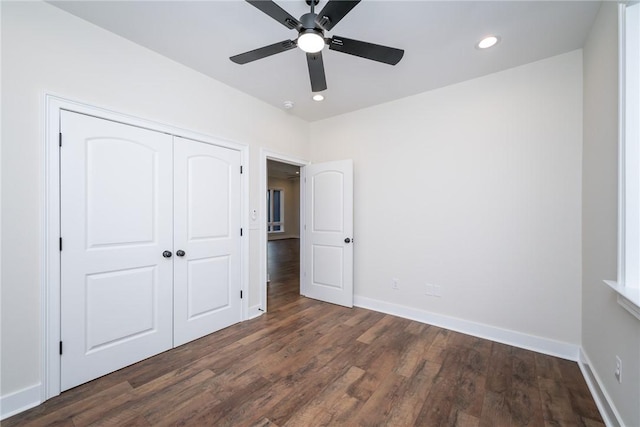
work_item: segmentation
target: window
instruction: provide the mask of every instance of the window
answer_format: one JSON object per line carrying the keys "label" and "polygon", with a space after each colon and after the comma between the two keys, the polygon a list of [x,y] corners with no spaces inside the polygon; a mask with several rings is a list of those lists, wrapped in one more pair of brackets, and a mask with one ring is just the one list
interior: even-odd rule
{"label": "window", "polygon": [[280,233],[284,232],[284,190],[280,189],[267,189],[267,229],[268,233]]}
{"label": "window", "polygon": [[635,4],[619,4],[619,26],[620,30],[619,45],[619,85],[619,112],[620,116],[619,129],[619,217],[618,226],[619,230],[618,271],[617,281],[604,281],[619,293],[618,302],[629,311],[640,319],[640,4]]}
{"label": "window", "polygon": [[621,208],[624,215],[624,236],[621,236],[624,243],[621,272],[624,284],[633,287],[640,287],[640,132],[640,25],[640,4],[633,5],[622,5],[623,18],[621,28],[621,73],[620,77],[621,85],[620,95],[621,109],[620,136],[621,164],[622,204]]}

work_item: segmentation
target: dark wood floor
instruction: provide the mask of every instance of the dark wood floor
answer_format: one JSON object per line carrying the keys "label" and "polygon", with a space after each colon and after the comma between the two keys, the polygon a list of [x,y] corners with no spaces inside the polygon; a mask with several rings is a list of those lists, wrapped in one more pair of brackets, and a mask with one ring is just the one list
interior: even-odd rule
{"label": "dark wood floor", "polygon": [[358,308],[350,309],[299,297],[297,267],[293,265],[297,241],[270,242],[274,254],[279,253],[290,262],[281,264],[273,262],[269,295],[269,313],[182,346],[68,391],[38,407],[3,421],[2,426],[79,426],[94,425],[117,426],[182,425],[205,426],[308,426],[334,425],[355,426],[602,426],[602,420],[576,363],[504,345],[412,321]]}
{"label": "dark wood floor", "polygon": [[299,280],[300,251],[299,249],[300,239],[285,239],[281,240],[269,241],[267,251],[267,268],[270,281],[268,284],[267,306],[269,312],[289,302],[298,298],[300,293]]}

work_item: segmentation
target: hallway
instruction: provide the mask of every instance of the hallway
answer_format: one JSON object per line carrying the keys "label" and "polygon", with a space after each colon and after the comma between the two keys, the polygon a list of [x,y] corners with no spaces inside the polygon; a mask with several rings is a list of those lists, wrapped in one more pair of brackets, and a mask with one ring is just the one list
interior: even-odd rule
{"label": "hallway", "polygon": [[281,239],[268,241],[267,251],[268,255],[268,269],[270,281],[267,290],[267,306],[268,311],[274,310],[301,297],[300,296],[300,239]]}

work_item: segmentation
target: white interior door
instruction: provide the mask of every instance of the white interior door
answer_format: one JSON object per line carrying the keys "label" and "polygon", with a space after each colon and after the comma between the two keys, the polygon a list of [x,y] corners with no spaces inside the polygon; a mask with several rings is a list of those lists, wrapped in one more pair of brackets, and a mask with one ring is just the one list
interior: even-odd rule
{"label": "white interior door", "polygon": [[240,244],[240,153],[234,150],[176,137],[174,148],[175,201],[174,206],[174,246],[177,255],[174,261],[174,346],[180,345],[241,321]]}
{"label": "white interior door", "polygon": [[305,167],[305,272],[302,293],[308,297],[349,307],[353,306],[353,166],[351,159],[310,165]]}
{"label": "white interior door", "polygon": [[61,389],[65,390],[171,348],[172,344],[172,259],[163,257],[163,251],[172,249],[172,232],[173,222],[172,137],[165,134],[70,112],[62,112],[61,117],[62,145],[60,149],[61,211],[61,338],[64,346],[61,361]]}

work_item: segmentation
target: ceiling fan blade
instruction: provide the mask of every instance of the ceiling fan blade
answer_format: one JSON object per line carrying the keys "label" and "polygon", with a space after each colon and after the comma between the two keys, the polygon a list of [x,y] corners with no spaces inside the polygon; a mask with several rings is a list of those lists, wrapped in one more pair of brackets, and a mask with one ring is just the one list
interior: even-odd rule
{"label": "ceiling fan blade", "polygon": [[311,84],[312,90],[314,92],[319,92],[327,89],[326,79],[325,74],[323,63],[322,55],[321,51],[316,53],[306,53],[308,65]]}
{"label": "ceiling fan blade", "polygon": [[261,11],[288,28],[291,29],[301,30],[302,28],[300,21],[291,15],[271,0],[245,0],[249,3]]}
{"label": "ceiling fan blade", "polygon": [[292,40],[286,40],[281,42],[266,46],[240,54],[230,57],[230,60],[238,64],[245,64],[260,59],[279,53],[296,48],[296,43]]}
{"label": "ceiling fan blade", "polygon": [[319,13],[316,18],[316,23],[323,29],[327,31],[331,30],[338,22],[360,2],[360,0],[330,0]]}
{"label": "ceiling fan blade", "polygon": [[329,40],[329,49],[341,52],[392,65],[396,65],[402,58],[404,54],[404,50],[384,46],[366,42],[335,36]]}

